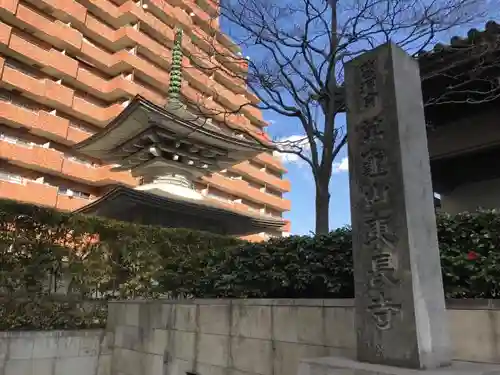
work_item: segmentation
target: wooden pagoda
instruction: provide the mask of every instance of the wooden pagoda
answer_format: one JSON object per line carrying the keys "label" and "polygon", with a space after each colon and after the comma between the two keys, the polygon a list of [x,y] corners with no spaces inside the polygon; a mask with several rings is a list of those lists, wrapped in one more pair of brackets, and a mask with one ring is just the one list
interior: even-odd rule
{"label": "wooden pagoda", "polygon": [[252,137],[215,124],[208,119],[189,110],[187,106],[178,100],[182,76],[181,71],[182,52],[180,48],[181,34],[180,30],[174,43],[168,104],[163,108],[140,97],[134,98],[121,113],[106,128],[75,146],[79,153],[98,160],[104,164],[113,165],[116,171],[130,171],[134,177],[139,177],[143,183],[135,189],[122,186],[111,187],[105,195],[79,210],[79,212],[132,222],[178,228],[188,228],[238,236],[276,230],[286,225],[283,219],[255,213],[232,210],[208,199],[193,188],[193,181],[205,175],[220,171],[248,159],[266,150],[267,138],[256,135]]}

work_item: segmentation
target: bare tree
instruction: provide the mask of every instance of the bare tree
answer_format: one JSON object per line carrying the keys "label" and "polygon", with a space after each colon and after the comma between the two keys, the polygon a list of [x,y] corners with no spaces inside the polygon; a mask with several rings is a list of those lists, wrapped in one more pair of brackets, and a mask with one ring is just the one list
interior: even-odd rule
{"label": "bare tree", "polygon": [[[269,145],[270,149],[294,153],[310,166],[315,183],[316,234],[329,232],[329,208],[330,196],[329,185],[334,161],[346,142],[346,131],[338,116],[345,111],[343,96],[343,64],[362,53],[390,40],[411,52],[418,55],[452,32],[464,32],[463,27],[473,25],[484,16],[488,0],[483,4],[477,0],[222,0],[220,13],[224,28],[251,59],[247,58],[225,46],[217,36],[204,41],[209,47],[209,59],[203,54],[190,54],[191,64],[206,71],[208,75],[221,74],[234,81],[247,84],[255,97],[242,96],[241,103],[235,108],[221,110],[221,106],[207,106],[206,96],[199,105],[202,111],[221,116],[222,111],[230,127],[238,113],[245,113],[250,107],[274,112],[284,117],[283,122],[294,121],[302,128],[302,136],[290,141]],[[209,101],[218,101],[216,90],[208,96]]]}

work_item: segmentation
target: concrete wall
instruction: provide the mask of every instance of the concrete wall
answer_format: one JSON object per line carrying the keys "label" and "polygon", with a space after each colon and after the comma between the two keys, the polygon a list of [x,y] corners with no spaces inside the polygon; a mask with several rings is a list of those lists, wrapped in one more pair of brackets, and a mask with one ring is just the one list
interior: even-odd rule
{"label": "concrete wall", "polygon": [[[0,375],[185,375],[188,371],[201,375],[295,375],[300,359],[337,355],[354,356],[356,347],[352,300],[199,300],[195,301],[132,301],[110,303],[107,330],[30,332],[0,332]],[[456,300],[447,303],[455,359],[500,363],[500,300]]]}
{"label": "concrete wall", "polygon": [[500,208],[500,179],[493,179],[459,186],[451,192],[445,195],[441,194],[441,199],[442,211],[452,214],[467,211],[474,211],[478,208],[483,208],[487,209]]}
{"label": "concrete wall", "polygon": [[0,332],[0,374],[5,375],[110,375],[111,356],[110,345],[104,330],[93,330],[85,331],[80,331]]}
{"label": "concrete wall", "polygon": [[[355,352],[355,336],[352,300],[200,300],[196,301],[170,301],[111,303],[108,330],[115,335],[112,357],[112,375],[185,375],[189,371],[201,375],[290,375],[296,374],[299,359],[339,355],[353,356]],[[466,301],[450,301],[448,309],[455,358],[462,360],[492,362],[500,363],[500,308],[491,301]]]}

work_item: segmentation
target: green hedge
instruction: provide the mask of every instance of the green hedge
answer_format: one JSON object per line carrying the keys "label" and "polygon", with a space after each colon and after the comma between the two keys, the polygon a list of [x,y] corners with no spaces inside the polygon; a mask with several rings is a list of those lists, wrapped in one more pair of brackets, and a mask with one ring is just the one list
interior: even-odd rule
{"label": "green hedge", "polygon": [[455,216],[447,215],[440,215],[437,221],[443,280],[447,298],[500,298],[500,212],[493,210],[485,210],[474,213],[463,213]]}
{"label": "green hedge", "polygon": [[[314,237],[300,236],[276,239],[260,244],[245,244],[220,253],[209,261],[207,275],[191,293],[204,297],[304,298],[351,298],[354,293],[352,269],[352,250],[351,233],[349,228],[340,228],[328,234]],[[445,294],[447,298],[498,298],[500,294],[500,213],[492,210],[458,214],[454,216],[443,214],[437,216],[437,225]]]}
{"label": "green hedge", "polygon": [[[274,239],[266,243],[254,244],[232,238],[194,231],[143,226],[78,215],[74,215],[20,203],[0,200],[0,330],[17,329],[78,328],[101,326],[105,321],[105,299],[112,298],[200,297],[269,298],[348,298],[353,296],[351,237],[350,228],[341,228],[321,237],[296,236]],[[500,282],[500,214],[494,211],[482,211],[472,214],[466,213],[455,216],[439,215],[437,223],[446,296],[450,298],[498,298]],[[60,290],[63,280],[72,280],[65,286],[66,297],[61,299]],[[91,241],[91,234],[99,234],[99,241]]]}
{"label": "green hedge", "polygon": [[190,293],[202,297],[265,298],[350,298],[354,295],[352,268],[352,249],[350,228],[342,228],[325,235],[312,237],[308,236],[296,236],[272,239],[268,242],[244,244],[216,254],[207,261],[207,274]]}
{"label": "green hedge", "polygon": [[[154,298],[160,295],[175,297],[184,296],[198,285],[198,281],[206,276],[206,259],[219,250],[243,243],[238,239],[188,230],[141,226],[94,217],[64,213],[55,210],[7,200],[0,200],[0,313],[0,329],[74,328],[91,327],[102,324],[101,309],[99,304],[94,308],[89,308],[89,300],[113,298]],[[69,295],[67,299],[61,298],[61,294]],[[95,242],[95,233],[99,239]]]}

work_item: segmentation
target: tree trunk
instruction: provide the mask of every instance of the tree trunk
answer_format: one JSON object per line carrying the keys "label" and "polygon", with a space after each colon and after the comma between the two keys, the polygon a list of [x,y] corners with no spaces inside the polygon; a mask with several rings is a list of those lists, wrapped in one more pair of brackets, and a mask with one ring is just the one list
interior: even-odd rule
{"label": "tree trunk", "polygon": [[316,184],[320,186],[316,188],[315,205],[316,220],[315,223],[315,234],[325,234],[329,233],[329,210],[330,196],[328,186],[328,182],[325,184],[320,181]]}

